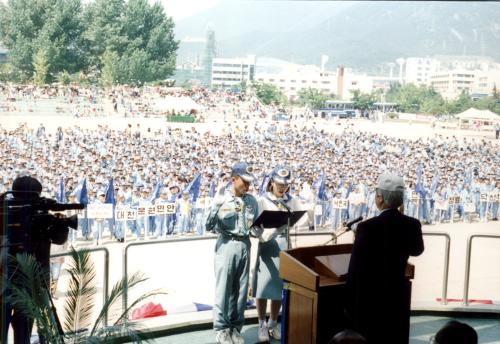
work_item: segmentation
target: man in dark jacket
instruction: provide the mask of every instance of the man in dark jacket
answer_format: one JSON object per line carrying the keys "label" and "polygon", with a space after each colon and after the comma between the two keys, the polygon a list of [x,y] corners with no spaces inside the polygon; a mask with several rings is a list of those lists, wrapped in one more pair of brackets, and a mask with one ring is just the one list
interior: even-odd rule
{"label": "man in dark jacket", "polygon": [[[382,174],[379,178],[376,190],[376,205],[381,212],[379,216],[367,220],[358,225],[348,272],[347,285],[347,297],[346,312],[353,328],[367,338],[368,343],[395,343],[399,344],[408,343],[409,335],[409,309],[410,299],[408,283],[405,279],[405,270],[409,256],[419,256],[424,250],[420,221],[404,215],[397,209],[403,204],[404,188],[403,178],[395,175],[387,174]],[[391,339],[387,339],[387,328],[391,329]]]}
{"label": "man in dark jacket", "polygon": [[[40,265],[44,278],[43,285],[48,289],[50,278],[49,272],[50,264],[50,247],[52,243],[60,245],[64,244],[67,240],[69,229],[65,221],[58,221],[59,216],[47,215],[38,216],[36,212],[31,205],[39,203],[42,186],[39,181],[32,177],[22,176],[15,179],[12,186],[13,199],[5,201],[4,205],[9,205],[11,201],[13,206],[7,213],[0,216],[0,233],[6,234],[7,240],[8,254],[14,256],[23,253],[32,254]],[[0,303],[5,313],[0,315],[1,320],[0,327],[0,343],[7,343],[7,339],[9,324],[13,326],[13,344],[29,344],[34,320],[28,317],[19,309],[3,301],[0,295]],[[7,271],[7,257],[4,250],[0,260],[4,265],[0,267],[0,271]],[[8,268],[8,281],[13,281],[16,271],[12,266]],[[11,289],[6,285],[5,295],[9,295]],[[3,207],[4,212],[8,207]],[[31,290],[27,292],[35,292]]]}

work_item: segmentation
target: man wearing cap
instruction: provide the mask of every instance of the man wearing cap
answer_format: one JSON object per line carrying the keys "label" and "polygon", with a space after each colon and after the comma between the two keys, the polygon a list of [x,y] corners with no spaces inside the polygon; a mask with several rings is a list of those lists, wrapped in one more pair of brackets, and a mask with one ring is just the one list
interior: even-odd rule
{"label": "man wearing cap", "polygon": [[206,231],[215,231],[219,233],[215,249],[215,274],[216,280],[214,310],[214,327],[217,343],[245,343],[240,333],[244,322],[244,314],[248,291],[250,252],[250,242],[249,238],[251,227],[258,214],[258,205],[256,199],[247,193],[251,183],[254,179],[252,167],[246,163],[241,162],[234,165],[231,172],[231,179],[232,185],[226,185],[222,183],[207,216]]}
{"label": "man wearing cap", "polygon": [[[381,211],[380,215],[362,222],[358,226],[350,261],[346,286],[346,313],[353,329],[365,336],[369,343],[382,343],[386,341],[386,333],[387,323],[392,327],[391,342],[400,344],[409,342],[409,292],[405,277],[405,270],[409,256],[419,256],[424,250],[420,221],[402,214],[397,209],[403,204],[404,186],[403,177],[391,174],[383,174],[379,177],[376,189],[376,205]],[[384,317],[380,316],[380,309],[384,309]]]}

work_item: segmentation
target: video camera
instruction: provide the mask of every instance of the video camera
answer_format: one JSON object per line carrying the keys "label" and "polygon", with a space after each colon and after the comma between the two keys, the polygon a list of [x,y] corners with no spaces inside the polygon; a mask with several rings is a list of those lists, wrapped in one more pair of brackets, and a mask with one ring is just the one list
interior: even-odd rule
{"label": "video camera", "polygon": [[[84,209],[85,205],[73,203],[67,204],[60,204],[55,200],[38,196],[37,192],[8,191],[0,195],[0,218],[2,219],[0,226],[7,225],[8,232],[15,233],[16,229],[28,231],[28,235],[34,239],[46,238],[47,234],[43,232],[54,225],[61,227],[69,227],[75,229],[78,227],[78,216],[74,215],[67,217],[50,214],[49,211],[58,212],[62,212],[68,210],[77,210]],[[24,226],[28,221],[29,229]],[[29,219],[25,218],[29,215]]]}

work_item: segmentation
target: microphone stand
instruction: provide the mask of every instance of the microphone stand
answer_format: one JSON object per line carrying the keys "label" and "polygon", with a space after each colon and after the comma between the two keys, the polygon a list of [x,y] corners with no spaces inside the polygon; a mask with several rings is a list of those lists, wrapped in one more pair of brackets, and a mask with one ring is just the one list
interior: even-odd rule
{"label": "microphone stand", "polygon": [[290,234],[290,227],[291,211],[290,207],[289,207],[283,202],[279,202],[280,205],[282,205],[282,207],[286,209],[287,213],[287,225],[286,234],[287,250],[291,249]]}
{"label": "microphone stand", "polygon": [[334,232],[331,233],[332,236],[333,237],[322,245],[327,245],[331,242],[333,242],[333,244],[337,244],[337,239],[344,234],[351,231],[351,226],[348,226],[345,230],[339,233],[338,235]]}

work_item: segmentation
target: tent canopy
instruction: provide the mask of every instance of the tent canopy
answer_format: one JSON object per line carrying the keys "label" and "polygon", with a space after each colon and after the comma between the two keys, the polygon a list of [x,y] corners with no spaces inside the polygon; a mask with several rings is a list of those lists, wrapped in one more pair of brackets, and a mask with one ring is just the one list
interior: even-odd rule
{"label": "tent canopy", "polygon": [[500,122],[500,116],[493,112],[489,110],[479,110],[472,107],[465,111],[461,113],[456,115],[456,118],[458,118],[461,120],[485,120],[489,121],[494,120],[499,120]]}
{"label": "tent canopy", "polygon": [[165,96],[167,97],[157,99],[153,102],[152,107],[156,110],[164,112],[173,110],[178,111],[185,110],[183,111],[197,110],[201,110],[204,108],[195,102],[195,101],[188,97],[183,97]]}

